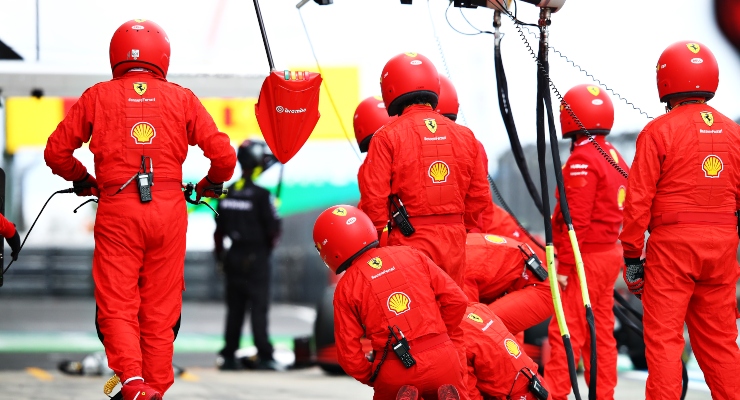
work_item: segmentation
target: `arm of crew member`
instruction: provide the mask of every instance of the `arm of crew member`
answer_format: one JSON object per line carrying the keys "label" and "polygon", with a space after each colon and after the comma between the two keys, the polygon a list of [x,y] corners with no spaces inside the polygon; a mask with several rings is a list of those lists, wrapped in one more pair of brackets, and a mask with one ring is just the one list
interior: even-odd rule
{"label": "arm of crew member", "polygon": [[372,375],[372,363],[368,361],[363,352],[360,340],[365,333],[358,316],[344,303],[340,301],[335,297],[334,306],[335,310],[334,317],[334,324],[336,337],[337,355],[339,363],[345,372],[360,382],[364,384],[372,386],[369,379]]}
{"label": "arm of crew member", "polygon": [[225,182],[232,177],[236,164],[236,154],[234,149],[231,145],[229,137],[224,133],[219,131],[213,119],[202,104],[195,95],[191,93],[190,102],[188,109],[186,131],[187,129],[188,144],[192,146],[196,145],[202,149],[205,157],[209,159],[211,163],[207,176],[213,182],[218,183]]}
{"label": "arm of crew member", "polygon": [[379,237],[382,231],[387,224],[388,220],[388,198],[391,193],[391,189],[392,147],[386,135],[376,134],[371,141],[366,159],[363,166],[358,173],[358,178],[360,194],[360,204],[362,211],[366,213],[375,226]]}
{"label": "arm of crew member", "polygon": [[635,157],[629,174],[627,191],[624,209],[623,229],[619,237],[622,243],[625,258],[638,258],[642,256],[645,232],[648,228],[651,217],[651,208],[657,189],[657,185],[660,178],[662,163],[666,155],[665,147],[661,139],[655,132],[648,129],[651,125],[650,123],[639,135],[637,140]]}
{"label": "arm of crew member", "polygon": [[94,108],[87,105],[91,101],[92,93],[89,88],[71,108],[65,117],[48,139],[44,153],[44,158],[53,173],[69,181],[83,180],[88,174],[87,168],[77,159],[73,155],[74,151],[90,140],[93,128]]}
{"label": "arm of crew member", "polygon": [[487,171],[484,167],[484,162],[482,159],[482,153],[477,145],[474,159],[470,183],[468,190],[465,195],[464,206],[465,204],[464,219],[466,230],[469,231],[473,229],[477,226],[477,222],[481,212],[486,208],[489,203],[493,202],[489,184]]}

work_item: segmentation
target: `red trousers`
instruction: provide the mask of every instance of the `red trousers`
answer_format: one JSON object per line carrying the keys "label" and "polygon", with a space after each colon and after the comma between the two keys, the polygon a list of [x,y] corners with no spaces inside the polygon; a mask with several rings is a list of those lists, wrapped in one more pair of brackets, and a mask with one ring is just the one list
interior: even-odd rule
{"label": "red trousers", "polygon": [[[590,301],[595,320],[597,355],[597,399],[602,400],[613,399],[617,378],[617,350],[614,335],[615,318],[612,309],[614,304],[613,293],[614,285],[623,264],[621,251],[616,247],[611,250],[593,253],[582,253]],[[590,371],[591,339],[585,313],[579,280],[574,265],[561,264],[558,268],[557,274],[568,276],[567,286],[562,292],[562,300],[576,364],[583,357],[585,369],[584,377],[589,383]],[[549,342],[552,348],[551,357],[545,366],[545,374],[552,400],[565,400],[571,390],[571,386],[565,350],[556,318],[552,317],[549,327]]]}
{"label": "red trousers", "polygon": [[[390,350],[374,384],[374,400],[394,400],[400,387],[404,385],[414,385],[419,391],[419,396],[425,400],[437,400],[437,389],[444,384],[453,384],[458,390],[462,399],[468,399],[465,384],[462,379],[465,371],[464,366],[460,364],[456,349],[452,342],[449,341],[414,355],[412,348],[412,355],[416,361],[416,365],[406,369],[396,355]],[[376,361],[373,365],[373,370],[375,370],[381,354],[376,354]]]}
{"label": "red trousers", "polygon": [[[403,236],[398,228],[393,228],[388,239],[388,245],[404,245],[413,247],[425,254],[454,280],[460,288],[464,289],[465,262],[466,258],[465,253],[467,233],[463,224],[431,224],[414,226],[416,232],[409,237]],[[465,350],[463,329],[458,326],[448,334],[458,349],[461,366],[465,366],[467,362]]]}
{"label": "red trousers", "polygon": [[736,323],[737,313],[736,284],[740,275],[736,256],[738,237],[735,226],[682,225],[665,225],[655,228],[648,239],[645,272],[645,285],[642,297],[644,309],[644,333],[649,374],[646,386],[646,399],[679,399],[681,391],[681,357],[684,347],[684,320],[688,328],[692,349],[702,370],[713,399],[736,399],[740,394],[740,351],[736,342],[738,331]]}
{"label": "red trousers", "polygon": [[95,284],[95,297],[98,309],[96,318],[108,359],[109,366],[123,381],[139,375],[152,387],[164,394],[174,381],[172,365],[174,330],[180,318],[184,280],[185,237],[187,226],[186,204],[180,190],[153,191],[153,201],[142,205],[137,194],[125,192],[111,197],[102,190],[94,229],[95,245],[93,260],[93,277]]}

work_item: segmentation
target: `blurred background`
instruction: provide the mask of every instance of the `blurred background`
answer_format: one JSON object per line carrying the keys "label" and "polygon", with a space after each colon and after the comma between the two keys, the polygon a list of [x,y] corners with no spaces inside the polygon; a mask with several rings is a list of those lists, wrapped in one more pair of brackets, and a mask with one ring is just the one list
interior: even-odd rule
{"label": "blurred background", "polygon": [[[406,50],[424,54],[456,84],[461,108],[459,122],[471,128],[487,150],[492,175],[506,203],[523,225],[536,234],[542,234],[542,221],[530,199],[512,157],[497,101],[493,52],[492,20],[493,9],[457,9],[444,0],[415,1],[407,6],[396,0],[340,1],[321,7],[316,0],[297,10],[295,0],[269,0],[260,4],[277,69],[318,71],[317,59],[325,80],[320,99],[321,119],[305,147],[284,166],[278,212],[283,219],[283,233],[273,258],[272,302],[299,307],[286,309],[285,318],[302,316],[284,332],[286,336],[310,335],[314,311],[331,279],[311,244],[312,223],[320,211],[335,203],[355,204],[359,199],[356,175],[362,160],[352,133],[353,110],[363,98],[380,94],[378,77],[387,59]],[[42,159],[46,139],[81,93],[90,85],[109,79],[108,46],[113,31],[124,21],[136,18],[152,19],[166,29],[173,48],[168,79],[193,90],[236,147],[242,140],[261,136],[253,111],[261,84],[269,70],[252,2],[232,0],[177,0],[106,2],[91,0],[0,0],[0,145],[6,178],[5,213],[25,235],[50,193],[71,185],[53,174]],[[562,94],[575,84],[594,83],[584,70],[627,100],[612,96],[615,107],[615,124],[609,139],[631,163],[636,136],[649,119],[665,113],[655,86],[655,63],[662,50],[675,41],[689,39],[705,44],[714,52],[720,66],[720,87],[711,105],[735,120],[740,116],[740,30],[740,0],[648,2],[620,2],[570,0],[552,17],[550,62],[552,81]],[[50,354],[72,348],[78,353],[102,349],[93,332],[91,266],[95,204],[73,211],[84,199],[62,194],[51,201],[29,237],[20,258],[7,273],[0,294],[0,355]],[[192,340],[175,348],[180,353],[215,353],[221,346],[223,279],[213,258],[214,215],[206,207],[191,207],[187,243],[185,301],[193,305],[193,318],[205,318]],[[512,108],[533,176],[537,176],[534,111],[536,66],[522,36],[536,49],[536,29],[525,27],[521,36],[509,18],[503,18],[502,54],[507,75]],[[208,162],[197,148],[191,148],[183,170],[185,182],[196,182],[207,172]],[[275,191],[280,173],[279,164],[266,171],[256,183]],[[539,9],[519,1],[517,19],[535,24]],[[88,168],[92,168],[92,155],[85,146],[74,153]],[[67,345],[60,346],[54,335],[60,323],[69,335]],[[83,305],[73,315],[66,312],[59,304]],[[561,157],[567,158],[570,143],[561,142]],[[66,325],[57,320],[75,321]]]}

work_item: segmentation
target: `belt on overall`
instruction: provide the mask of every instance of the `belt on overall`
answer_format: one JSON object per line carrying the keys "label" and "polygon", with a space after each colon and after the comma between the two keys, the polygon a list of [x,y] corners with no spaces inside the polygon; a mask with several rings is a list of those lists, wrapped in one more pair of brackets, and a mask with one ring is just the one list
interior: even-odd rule
{"label": "belt on overall", "polygon": [[437,224],[459,224],[463,223],[462,214],[443,214],[441,215],[431,215],[423,216],[409,217],[409,220],[413,226],[417,226]]}
{"label": "belt on overall", "polygon": [[685,224],[712,225],[736,225],[738,222],[737,216],[733,213],[721,213],[699,212],[671,212],[667,213],[664,213],[652,219],[649,226],[651,230],[662,225]]}
{"label": "belt on overall", "polygon": [[[175,180],[158,180],[150,187],[152,192],[168,190],[182,190],[182,182]],[[135,181],[136,178],[130,182],[119,194],[139,193],[138,185]],[[115,195],[118,190],[124,183],[118,184],[106,184],[103,188],[107,195],[111,196]]]}
{"label": "belt on overall", "polygon": [[[425,351],[433,347],[444,343],[450,340],[448,333],[442,333],[440,334],[431,334],[425,335],[419,338],[409,341],[409,345],[410,351],[412,355],[420,353]],[[373,349],[376,354],[383,354],[383,349]],[[397,358],[393,358],[397,361],[401,361]]]}

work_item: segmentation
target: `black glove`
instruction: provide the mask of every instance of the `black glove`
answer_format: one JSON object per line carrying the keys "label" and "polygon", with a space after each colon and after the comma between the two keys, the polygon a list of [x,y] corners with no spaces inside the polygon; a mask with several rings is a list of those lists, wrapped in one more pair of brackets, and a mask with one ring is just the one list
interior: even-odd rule
{"label": "black glove", "polygon": [[196,201],[200,201],[201,197],[218,198],[222,195],[224,191],[223,186],[223,182],[219,183],[212,182],[206,175],[196,186],[195,190],[196,192]]}
{"label": "black glove", "polygon": [[640,258],[624,258],[625,263],[625,267],[623,271],[623,278],[629,289],[639,300],[643,292],[644,284],[644,266],[645,260]]}
{"label": "black glove", "polygon": [[73,181],[73,185],[74,191],[77,195],[82,197],[87,196],[99,196],[98,187],[96,180],[93,176],[88,173],[85,178],[77,181]]}
{"label": "black glove", "polygon": [[21,248],[21,243],[20,236],[17,230],[16,230],[15,234],[11,237],[6,239],[7,242],[11,248],[11,256],[14,262],[15,261],[16,261]]}

